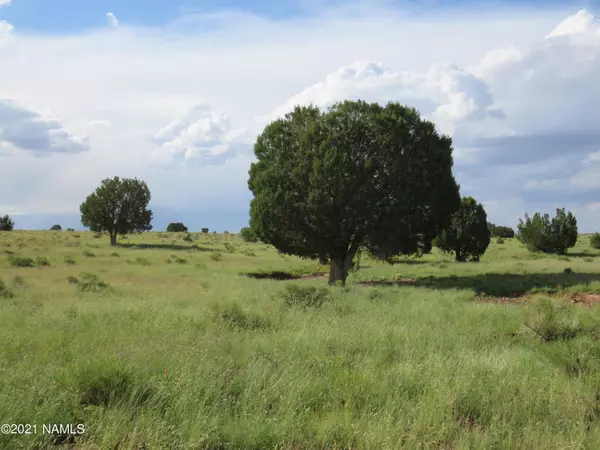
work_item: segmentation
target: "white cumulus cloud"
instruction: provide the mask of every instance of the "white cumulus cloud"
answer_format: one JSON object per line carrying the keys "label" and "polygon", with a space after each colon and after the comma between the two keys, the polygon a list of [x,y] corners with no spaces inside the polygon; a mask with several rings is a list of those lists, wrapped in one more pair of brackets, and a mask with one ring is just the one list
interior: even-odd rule
{"label": "white cumulus cloud", "polygon": [[155,160],[170,162],[177,159],[191,160],[207,164],[219,164],[241,152],[247,151],[251,144],[247,132],[243,129],[236,129],[232,127],[230,117],[213,109],[210,105],[203,103],[195,106],[183,117],[173,121],[156,132],[152,140],[160,146],[160,150],[154,153]]}
{"label": "white cumulus cloud", "polygon": [[106,15],[108,22],[111,27],[115,28],[119,27],[120,22],[119,21],[116,16],[112,12],[108,12]]}
{"label": "white cumulus cloud", "polygon": [[408,71],[400,72],[392,71],[383,63],[372,61],[357,61],[349,65],[341,67],[321,81],[291,97],[287,102],[273,111],[268,117],[272,118],[283,115],[293,109],[295,105],[313,104],[322,107],[328,106],[337,101],[355,99],[385,103],[389,101],[397,101],[413,105],[423,113],[436,120],[443,132],[452,132],[456,124],[462,121],[482,119],[486,117],[502,117],[502,112],[491,108],[492,99],[487,90],[486,84],[470,73],[454,65],[435,64],[427,71],[423,73]]}
{"label": "white cumulus cloud", "polygon": [[0,7],[2,7],[7,6],[11,4],[12,0],[0,0]]}
{"label": "white cumulus cloud", "polygon": [[2,46],[9,38],[14,29],[14,28],[11,24],[4,20],[0,20],[0,46]]}

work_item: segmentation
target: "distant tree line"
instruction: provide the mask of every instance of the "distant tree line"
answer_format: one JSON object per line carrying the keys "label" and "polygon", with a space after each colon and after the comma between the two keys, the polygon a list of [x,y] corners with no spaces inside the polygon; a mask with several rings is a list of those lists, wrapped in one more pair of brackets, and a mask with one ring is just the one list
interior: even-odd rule
{"label": "distant tree line", "polygon": [[488,227],[491,237],[512,238],[515,236],[515,231],[511,227],[505,226],[498,226],[492,223],[488,223]]}

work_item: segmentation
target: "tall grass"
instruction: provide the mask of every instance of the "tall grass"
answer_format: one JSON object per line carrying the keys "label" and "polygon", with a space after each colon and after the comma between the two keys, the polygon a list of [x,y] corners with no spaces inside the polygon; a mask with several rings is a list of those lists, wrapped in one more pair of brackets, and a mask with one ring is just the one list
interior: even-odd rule
{"label": "tall grass", "polygon": [[[585,241],[573,250],[568,262],[552,257],[532,260],[513,238],[492,245],[480,263],[455,264],[436,251],[421,259],[389,265],[365,259],[346,287],[326,287],[326,279],[298,279],[317,270],[315,263],[294,257],[280,258],[272,247],[244,243],[235,235],[199,235],[193,247],[167,233],[132,236],[118,251],[122,258],[112,257],[107,237],[95,239],[92,233],[64,234],[55,239],[49,231],[0,233],[0,248],[10,244],[20,255],[48,257],[52,265],[37,269],[12,266],[7,256],[0,259],[1,292],[0,307],[0,423],[84,423],[84,435],[0,435],[0,448],[91,448],[246,449],[352,448],[361,449],[431,448],[565,449],[596,448],[600,438],[600,355],[598,348],[600,314],[596,309],[564,304],[558,295],[564,292],[600,292],[600,251],[591,249],[582,257]],[[525,306],[478,302],[479,295],[504,295],[507,289],[539,293]],[[75,241],[98,244],[97,257],[77,258],[77,266],[67,263]],[[248,273],[277,272],[295,274],[292,280],[248,277]],[[240,249],[216,261],[210,256],[223,251],[226,242]],[[363,286],[360,281],[386,281]],[[249,258],[241,249],[251,251],[257,256]],[[188,263],[168,264],[180,258]]]}

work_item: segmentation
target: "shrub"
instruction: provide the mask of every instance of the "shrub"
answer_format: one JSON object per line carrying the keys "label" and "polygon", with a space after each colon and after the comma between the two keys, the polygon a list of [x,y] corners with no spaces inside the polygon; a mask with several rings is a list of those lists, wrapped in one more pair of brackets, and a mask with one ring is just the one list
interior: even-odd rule
{"label": "shrub", "polygon": [[534,252],[541,252],[549,254],[565,254],[567,249],[575,246],[578,232],[576,219],[570,212],[566,213],[564,208],[557,209],[555,218],[551,219],[548,214],[535,213],[533,217],[525,216],[525,221],[520,220],[518,227],[519,233],[517,237],[520,242],[524,244],[529,251]]}
{"label": "shrub", "polygon": [[14,227],[14,221],[7,215],[3,216],[0,216],[0,231],[12,231]]}
{"label": "shrub", "polygon": [[114,252],[109,255],[112,257],[118,258],[120,257],[119,253]]}
{"label": "shrub", "polygon": [[49,266],[51,265],[50,262],[47,257],[39,256],[38,256],[35,261],[36,265],[41,267],[42,266]]}
{"label": "shrub", "polygon": [[72,228],[67,228],[67,231],[69,232],[73,232],[76,231]]}
{"label": "shrub", "polygon": [[50,229],[52,231],[61,231],[62,229],[61,225],[57,224],[53,225]]}
{"label": "shrub", "polygon": [[12,280],[13,285],[17,288],[25,288],[27,285],[24,278],[23,277],[19,275],[15,275]]}
{"label": "shrub", "polygon": [[[187,260],[176,255],[171,255],[172,259],[173,258],[172,262],[174,262],[178,264],[185,264],[188,262]],[[168,261],[171,262],[171,260]]]}
{"label": "shrub", "polygon": [[83,252],[84,256],[89,257],[94,257],[96,256],[93,252],[86,250]]}
{"label": "shrub", "polygon": [[25,257],[11,256],[9,259],[12,266],[17,267],[33,267],[34,265],[34,261],[33,259],[29,257]]}
{"label": "shrub", "polygon": [[500,245],[505,243],[505,241],[503,237],[498,237],[496,240],[496,244],[499,244]]}
{"label": "shrub", "polygon": [[166,230],[168,232],[186,232],[189,230],[188,229],[184,224],[180,222],[175,222],[177,223],[169,223]]}
{"label": "shrub", "polygon": [[145,258],[141,257],[138,257],[133,263],[144,266],[150,266],[151,264],[151,262]]}
{"label": "shrub", "polygon": [[243,253],[245,255],[251,257],[256,257],[256,254],[252,251],[248,250],[244,250]]}
{"label": "shrub", "polygon": [[436,245],[443,251],[449,253],[455,253],[456,262],[473,261],[477,262],[485,252],[490,242],[490,233],[487,224],[487,215],[482,205],[478,203],[471,197],[466,197],[462,199],[460,209],[453,214],[450,225],[447,229],[443,230],[436,239]]}
{"label": "shrub", "polygon": [[67,264],[73,265],[77,263],[76,262],[75,259],[69,256],[67,256],[64,258],[64,262]]}
{"label": "shrub", "polygon": [[187,242],[191,242],[193,241],[193,237],[191,233],[188,232],[184,235],[183,240]]}
{"label": "shrub", "polygon": [[524,313],[525,317],[524,322],[526,327],[533,331],[540,339],[547,342],[551,341],[569,339],[573,338],[583,331],[578,321],[573,315],[573,308],[569,305],[558,305],[549,298],[540,298],[537,302],[529,306]]}
{"label": "shrub", "polygon": [[209,231],[209,229],[207,228],[202,228],[201,231],[203,233],[208,233]]}
{"label": "shrub", "polygon": [[590,246],[596,249],[600,249],[600,233],[594,233],[590,238]]}
{"label": "shrub", "polygon": [[213,309],[214,318],[222,322],[227,326],[245,330],[253,330],[266,329],[270,328],[271,324],[266,318],[245,310],[237,303],[233,303],[225,306],[216,305]]}
{"label": "shrub", "polygon": [[73,276],[68,276],[68,283],[77,285],[78,289],[85,292],[100,292],[108,288],[109,286],[108,284],[98,278],[96,274],[90,273],[80,273],[81,280]]}
{"label": "shrub", "polygon": [[245,227],[240,230],[240,234],[243,240],[247,242],[257,242],[258,238],[253,230],[249,227]]}
{"label": "shrub", "polygon": [[230,243],[226,243],[224,244],[225,250],[229,253],[234,253],[236,249],[236,247]]}
{"label": "shrub", "polygon": [[0,280],[0,297],[7,298],[12,298],[14,297],[14,293],[12,292],[4,282],[5,281]]}
{"label": "shrub", "polygon": [[511,227],[505,226],[498,226],[492,223],[488,223],[488,228],[490,232],[490,237],[512,238],[515,236],[515,232]]}
{"label": "shrub", "polygon": [[283,293],[283,300],[288,306],[313,307],[318,308],[331,300],[331,295],[328,289],[323,287],[318,289],[314,286],[302,286],[295,284],[287,285]]}
{"label": "shrub", "polygon": [[223,259],[223,255],[219,252],[213,252],[212,254],[211,252],[210,258],[215,261],[220,261]]}

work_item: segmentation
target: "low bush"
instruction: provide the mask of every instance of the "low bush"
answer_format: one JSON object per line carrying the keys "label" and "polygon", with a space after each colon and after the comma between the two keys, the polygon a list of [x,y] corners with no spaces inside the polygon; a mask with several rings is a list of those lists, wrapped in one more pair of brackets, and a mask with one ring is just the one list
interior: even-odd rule
{"label": "low bush", "polygon": [[223,255],[219,252],[213,252],[212,254],[211,252],[210,258],[215,261],[222,261],[223,257]]}
{"label": "low bush", "polygon": [[87,292],[99,292],[103,291],[109,287],[107,283],[99,279],[97,275],[92,273],[82,273],[79,278],[72,276],[68,276],[68,282],[77,286],[80,291]]}
{"label": "low bush", "polygon": [[497,244],[501,245],[505,243],[505,239],[502,237],[498,237],[496,240],[496,244]]}
{"label": "low bush", "polygon": [[215,305],[213,308],[214,319],[222,323],[226,326],[246,330],[254,330],[267,329],[271,327],[271,323],[267,318],[252,312],[244,310],[238,303],[232,303],[227,305]]}
{"label": "low bush", "polygon": [[13,298],[14,294],[2,280],[0,280],[0,297],[5,298]]}
{"label": "low bush", "polygon": [[590,238],[590,246],[596,249],[600,249],[600,233],[594,233]]}
{"label": "low bush", "polygon": [[257,242],[258,238],[253,230],[249,227],[245,227],[240,230],[240,234],[243,240],[247,242]]}
{"label": "low bush", "polygon": [[92,252],[88,250],[84,250],[83,255],[87,257],[95,257],[96,255]]}
{"label": "low bush", "polygon": [[192,242],[193,240],[193,235],[189,232],[185,234],[182,239],[187,242]]}
{"label": "low bush", "polygon": [[74,265],[76,264],[76,260],[73,257],[67,256],[64,258],[64,262],[67,264]]}
{"label": "low bush", "polygon": [[17,267],[34,267],[34,261],[32,258],[28,257],[10,256],[9,259],[12,266]]}
{"label": "low bush", "polygon": [[51,264],[48,258],[43,256],[38,256],[35,261],[36,265],[40,267],[46,266],[50,266]]}
{"label": "low bush", "polygon": [[62,229],[61,225],[57,224],[55,225],[54,225],[49,229],[52,231],[61,231]]}
{"label": "low bush", "polygon": [[286,286],[282,294],[283,299],[285,304],[289,306],[297,306],[305,308],[308,307],[319,308],[332,299],[330,292],[326,287],[317,288],[314,286],[302,286],[295,284],[291,284]]}
{"label": "low bush", "polygon": [[548,297],[541,297],[527,308],[524,313],[524,322],[525,326],[535,333],[541,340],[546,342],[559,340],[572,339],[585,330],[574,315],[572,305],[561,304]]}

